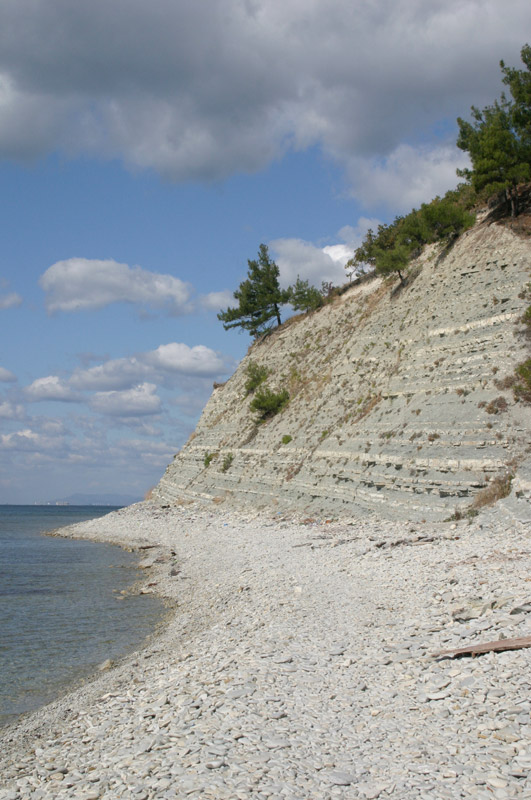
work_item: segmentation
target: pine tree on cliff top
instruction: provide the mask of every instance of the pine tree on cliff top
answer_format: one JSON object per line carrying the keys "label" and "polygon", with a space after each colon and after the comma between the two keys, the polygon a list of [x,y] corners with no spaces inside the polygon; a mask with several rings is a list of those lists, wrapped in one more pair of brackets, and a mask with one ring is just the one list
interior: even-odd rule
{"label": "pine tree on cliff top", "polygon": [[266,244],[260,244],[257,260],[248,260],[248,277],[233,294],[238,303],[237,307],[229,307],[224,311],[220,311],[217,316],[223,323],[225,330],[236,327],[248,330],[252,336],[257,336],[271,329],[275,323],[281,325],[280,306],[289,301],[289,294],[287,290],[281,290],[279,283],[279,268],[269,255]]}
{"label": "pine tree on cliff top", "polygon": [[473,169],[457,171],[459,175],[466,177],[479,196],[486,198],[503,192],[514,217],[519,213],[517,185],[531,178],[531,46],[525,45],[520,52],[526,71],[506,67],[502,61],[500,65],[504,75],[503,82],[508,86],[512,96],[512,101],[502,94],[501,98],[482,110],[472,107],[472,122],[458,118],[459,132],[457,146],[470,154]]}

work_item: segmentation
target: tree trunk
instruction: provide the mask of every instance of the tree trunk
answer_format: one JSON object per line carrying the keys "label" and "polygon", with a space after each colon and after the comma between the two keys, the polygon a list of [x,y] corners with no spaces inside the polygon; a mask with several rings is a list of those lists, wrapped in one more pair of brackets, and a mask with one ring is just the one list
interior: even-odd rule
{"label": "tree trunk", "polygon": [[278,326],[282,325],[281,324],[281,321],[279,309],[276,303],[274,305],[274,309],[277,321]]}
{"label": "tree trunk", "polygon": [[518,190],[516,185],[513,185],[511,192],[511,216],[514,217],[518,216],[519,211],[518,202]]}
{"label": "tree trunk", "polygon": [[514,218],[518,215],[517,192],[517,188],[513,186],[509,188],[506,188],[505,193],[507,202],[510,203],[511,213],[511,217]]}

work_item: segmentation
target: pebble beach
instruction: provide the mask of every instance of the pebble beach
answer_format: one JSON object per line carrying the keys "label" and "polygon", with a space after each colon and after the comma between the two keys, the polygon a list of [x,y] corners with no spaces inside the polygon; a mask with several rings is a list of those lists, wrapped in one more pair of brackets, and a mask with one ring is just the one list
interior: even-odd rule
{"label": "pebble beach", "polygon": [[531,637],[531,552],[529,527],[488,510],[474,519],[450,523],[409,524],[376,519],[315,519],[192,505],[165,507],[145,502],[61,531],[63,535],[113,542],[138,552],[144,572],[138,591],[159,593],[168,602],[168,620],[140,651],[115,664],[104,664],[94,679],[0,732],[0,800],[61,800],[211,798],[215,800],[450,799],[531,798],[531,648],[456,657],[440,652],[498,640]]}

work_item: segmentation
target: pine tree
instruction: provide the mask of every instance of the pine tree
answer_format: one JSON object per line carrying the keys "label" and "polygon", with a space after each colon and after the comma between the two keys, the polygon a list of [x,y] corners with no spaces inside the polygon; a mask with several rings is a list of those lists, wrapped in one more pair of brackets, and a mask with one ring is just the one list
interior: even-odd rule
{"label": "pine tree", "polygon": [[517,185],[531,178],[531,49],[527,44],[522,50],[522,59],[528,71],[508,68],[501,62],[504,83],[509,87],[513,99],[509,101],[503,93],[500,100],[482,110],[472,107],[472,122],[458,118],[459,132],[457,146],[470,154],[472,170],[458,170],[458,174],[467,178],[480,197],[486,198],[503,192],[514,217],[518,212],[518,200]]}
{"label": "pine tree", "polygon": [[309,284],[309,280],[302,280],[298,275],[296,283],[288,289],[289,295],[289,300],[294,310],[306,311],[315,310],[324,304],[323,294],[315,287]]}
{"label": "pine tree", "polygon": [[217,315],[225,330],[236,327],[249,331],[252,336],[257,336],[271,329],[276,321],[277,325],[281,325],[280,306],[289,300],[288,290],[281,290],[279,283],[279,268],[269,255],[266,244],[260,244],[257,260],[248,260],[248,277],[233,294],[239,306],[221,311]]}

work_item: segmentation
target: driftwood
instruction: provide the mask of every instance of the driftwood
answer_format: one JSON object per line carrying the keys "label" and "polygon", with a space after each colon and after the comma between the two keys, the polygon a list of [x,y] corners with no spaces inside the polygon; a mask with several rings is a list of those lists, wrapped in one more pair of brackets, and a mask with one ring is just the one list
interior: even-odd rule
{"label": "driftwood", "polygon": [[404,538],[393,541],[380,541],[375,544],[375,548],[392,548],[405,545],[408,546],[419,545],[436,541],[436,536],[418,536],[420,537],[409,539]]}
{"label": "driftwood", "polygon": [[502,639],[478,644],[473,644],[466,647],[450,650],[442,651],[436,654],[435,657],[445,657],[443,656],[455,657],[469,655],[471,656],[484,654],[490,652],[498,652],[510,650],[523,649],[531,647],[531,636],[525,636],[527,637]]}

